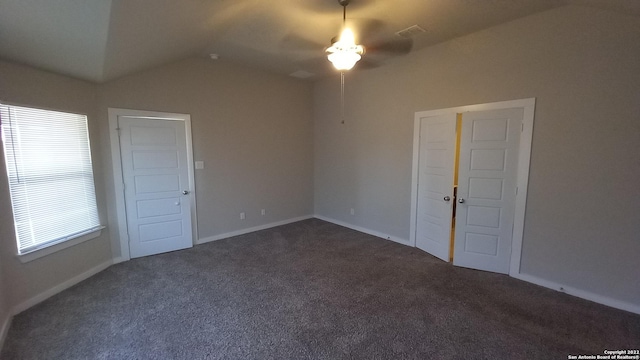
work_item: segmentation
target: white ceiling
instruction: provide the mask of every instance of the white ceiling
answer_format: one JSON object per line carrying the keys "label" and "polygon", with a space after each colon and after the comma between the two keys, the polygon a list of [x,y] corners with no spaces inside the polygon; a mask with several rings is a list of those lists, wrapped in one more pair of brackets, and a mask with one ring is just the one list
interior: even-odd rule
{"label": "white ceiling", "polygon": [[[96,82],[102,82],[155,66],[191,56],[205,56],[215,53],[226,59],[285,74],[303,70],[316,74],[312,79],[320,77],[330,71],[330,65],[322,52],[341,28],[342,9],[337,0],[0,0],[0,58]],[[415,24],[428,31],[414,38],[413,50],[422,48],[518,18],[566,4],[593,6],[640,16],[640,1],[636,0],[351,0],[347,16],[375,28],[375,39],[381,41],[398,39],[394,33]],[[388,58],[369,53],[364,55],[382,65]]]}

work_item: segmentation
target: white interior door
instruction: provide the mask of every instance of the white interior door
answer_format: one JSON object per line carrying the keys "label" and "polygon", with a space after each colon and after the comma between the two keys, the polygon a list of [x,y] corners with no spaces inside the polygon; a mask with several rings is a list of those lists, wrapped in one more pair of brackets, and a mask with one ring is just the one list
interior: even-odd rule
{"label": "white interior door", "polygon": [[501,273],[509,273],[516,192],[519,142],[523,115],[523,108],[508,109],[463,113],[460,145],[460,149],[454,254],[454,265]]}
{"label": "white interior door", "polygon": [[186,134],[184,121],[151,119],[125,116],[118,116],[118,126],[120,133],[120,149],[123,178],[125,186],[125,203],[130,255],[133,258],[192,247],[191,204],[187,158]]}
{"label": "white interior door", "polygon": [[450,241],[452,223],[454,171],[456,130],[456,113],[437,116],[427,117],[420,119],[420,140],[417,211],[416,226],[416,247],[421,249],[445,261],[449,261]]}

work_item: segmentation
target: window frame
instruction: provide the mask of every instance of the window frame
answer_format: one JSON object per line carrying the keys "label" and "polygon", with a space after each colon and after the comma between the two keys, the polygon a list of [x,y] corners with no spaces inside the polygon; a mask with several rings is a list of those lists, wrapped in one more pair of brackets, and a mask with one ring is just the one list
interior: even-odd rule
{"label": "window frame", "polygon": [[[30,250],[21,252],[16,226],[15,220],[13,199],[12,199],[9,173],[7,167],[7,156],[9,156],[5,151],[5,144],[4,139],[5,135],[0,140],[2,143],[2,160],[3,167],[2,171],[4,174],[7,187],[6,195],[11,213],[11,219],[13,230],[15,249],[15,254],[22,263],[26,263],[82,243],[101,236],[102,230],[106,228],[103,224],[101,212],[98,203],[97,195],[94,203],[98,218],[98,225],[85,231],[69,234],[52,241],[41,244]],[[42,111],[47,111],[64,113],[83,116],[86,122],[86,128],[89,156],[91,160],[91,172],[94,194],[97,194],[95,180],[96,180],[94,168],[93,155],[93,148],[90,134],[89,115],[83,112],[65,110],[21,104],[0,100],[0,106],[10,107],[18,107]],[[0,131],[4,131],[2,124],[2,120],[0,118]]]}

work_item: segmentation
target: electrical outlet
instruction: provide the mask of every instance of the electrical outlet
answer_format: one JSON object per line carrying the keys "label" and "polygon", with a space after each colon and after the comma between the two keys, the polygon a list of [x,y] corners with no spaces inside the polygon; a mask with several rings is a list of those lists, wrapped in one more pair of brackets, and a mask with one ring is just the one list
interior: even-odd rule
{"label": "electrical outlet", "polygon": [[350,214],[353,215],[355,215],[355,211],[354,208],[351,208],[350,210]]}
{"label": "electrical outlet", "polygon": [[245,212],[241,212],[240,215],[240,219],[243,220],[245,219]]}
{"label": "electrical outlet", "polygon": [[261,214],[263,217],[266,213],[266,210],[265,209],[261,209]]}

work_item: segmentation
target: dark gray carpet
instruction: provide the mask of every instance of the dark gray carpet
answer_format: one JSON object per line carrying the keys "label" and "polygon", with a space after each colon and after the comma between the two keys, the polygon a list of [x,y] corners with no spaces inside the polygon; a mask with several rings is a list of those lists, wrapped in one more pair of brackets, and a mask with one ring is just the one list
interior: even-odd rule
{"label": "dark gray carpet", "polygon": [[500,275],[454,267],[417,250],[314,219],[198,246],[192,249],[138,259],[114,266],[15,317],[0,358],[9,359],[567,359],[568,354],[601,354],[606,349],[640,349],[640,316],[599,305]]}

